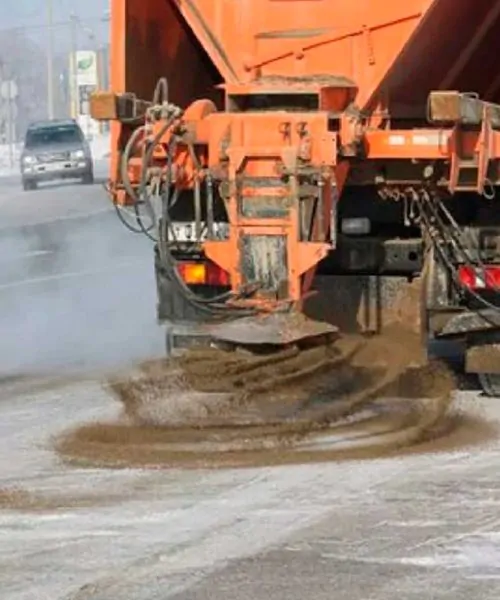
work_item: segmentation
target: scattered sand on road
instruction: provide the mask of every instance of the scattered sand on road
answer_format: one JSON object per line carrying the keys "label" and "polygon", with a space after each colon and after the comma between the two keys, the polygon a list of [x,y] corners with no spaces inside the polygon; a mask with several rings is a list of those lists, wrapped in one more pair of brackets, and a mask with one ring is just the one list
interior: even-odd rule
{"label": "scattered sand on road", "polygon": [[0,510],[10,510],[32,512],[50,512],[58,510],[69,510],[80,509],[110,504],[118,502],[122,499],[122,495],[108,496],[100,494],[98,495],[52,494],[48,495],[18,488],[0,488]]}
{"label": "scattered sand on road", "polygon": [[[456,382],[450,370],[441,363],[426,363],[419,331],[418,315],[411,311],[417,304],[418,286],[410,286],[395,304],[388,325],[381,336],[348,335],[330,345],[299,350],[289,349],[276,356],[254,356],[241,352],[229,353],[214,349],[197,349],[175,359],[150,362],[142,364],[135,375],[112,379],[108,384],[122,405],[124,417],[120,423],[93,423],[68,431],[56,441],[56,449],[64,459],[82,465],[117,467],[215,467],[380,457],[417,445],[430,451],[433,443],[444,436],[450,437],[450,443],[474,443],[491,433],[486,427],[450,410]],[[361,431],[367,436],[366,445],[353,448],[339,442],[335,448],[323,446],[319,441],[331,434],[347,437]],[[316,440],[317,448],[310,450]]]}

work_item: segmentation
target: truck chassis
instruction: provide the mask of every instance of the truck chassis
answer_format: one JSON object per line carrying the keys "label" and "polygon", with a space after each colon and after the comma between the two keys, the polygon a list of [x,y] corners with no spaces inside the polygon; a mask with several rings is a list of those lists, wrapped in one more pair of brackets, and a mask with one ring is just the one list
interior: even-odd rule
{"label": "truck chassis", "polygon": [[[226,109],[220,112],[210,100],[198,100],[184,110],[169,102],[167,81],[159,80],[152,103],[129,94],[95,93],[91,112],[96,119],[111,119],[121,124],[121,141],[109,192],[122,218],[121,207],[133,207],[139,230],[154,239],[159,322],[177,324],[177,333],[195,331],[215,337],[210,326],[251,316],[304,312],[318,275],[337,286],[341,276],[345,285],[367,278],[422,277],[421,320],[424,339],[460,341],[464,346],[464,369],[478,374],[486,394],[500,394],[500,219],[496,201],[500,162],[500,107],[459,92],[432,92],[428,99],[428,125],[394,129],[388,115],[382,124],[360,110],[354,102],[353,83],[335,78],[275,78],[252,86],[226,85]],[[267,327],[270,345],[283,343],[280,331]],[[337,312],[332,324],[339,328],[342,315]],[[248,334],[242,328],[240,342],[248,343]],[[150,218],[151,226],[144,226],[144,215]],[[169,347],[175,337],[169,328]],[[301,336],[308,337],[307,325]]]}

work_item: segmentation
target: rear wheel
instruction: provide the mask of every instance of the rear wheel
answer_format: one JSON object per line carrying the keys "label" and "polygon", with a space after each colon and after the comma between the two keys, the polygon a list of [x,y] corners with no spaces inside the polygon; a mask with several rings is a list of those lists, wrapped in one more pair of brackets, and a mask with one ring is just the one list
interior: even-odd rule
{"label": "rear wheel", "polygon": [[478,379],[483,392],[486,396],[491,397],[500,398],[500,374],[492,373],[478,373]]}

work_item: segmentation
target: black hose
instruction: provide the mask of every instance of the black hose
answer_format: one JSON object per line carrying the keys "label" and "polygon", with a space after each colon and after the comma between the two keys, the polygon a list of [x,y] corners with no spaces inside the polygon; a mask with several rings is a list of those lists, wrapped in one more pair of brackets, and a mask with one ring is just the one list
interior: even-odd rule
{"label": "black hose", "polygon": [[136,220],[140,228],[140,232],[147,236],[152,242],[157,243],[157,238],[154,237],[149,233],[152,228],[152,226],[148,228],[143,224],[142,217],[140,213],[139,207],[137,203],[134,203],[133,207]]}
{"label": "black hose", "polygon": [[[155,222],[155,218],[154,209],[151,204],[147,190],[147,168],[151,160],[154,150],[156,146],[173,122],[174,117],[170,117],[157,133],[145,152],[143,153],[141,171],[141,178],[138,189],[138,193],[134,189],[128,175],[128,165],[132,151],[138,138],[141,133],[145,132],[146,126],[141,126],[134,130],[128,141],[122,154],[121,167],[121,174],[123,183],[126,191],[133,201],[136,218],[138,224],[141,232],[145,234],[151,240],[156,243],[158,240],[149,233],[154,226]],[[144,198],[144,201],[149,210],[149,216],[153,223],[149,228],[144,225],[138,206],[142,202],[140,198]]]}
{"label": "black hose", "polygon": [[158,80],[153,95],[153,105],[156,106],[160,105],[165,102],[168,102],[169,94],[169,87],[167,77],[163,77]]}
{"label": "black hose", "polygon": [[126,228],[134,233],[139,234],[143,233],[142,229],[137,229],[125,219],[120,208],[119,208],[117,204],[113,203],[116,213],[118,217],[122,223]]}
{"label": "black hose", "polygon": [[[132,232],[138,234],[144,233],[142,229],[137,229],[124,218],[121,210],[115,202],[113,202],[113,206],[117,215],[119,219],[126,228]],[[109,189],[104,183],[103,186],[104,190],[109,194]],[[136,219],[137,222],[137,216]]]}
{"label": "black hose", "polygon": [[139,185],[139,196],[144,197],[147,205],[150,211],[150,216],[153,222],[156,220],[153,207],[151,204],[147,191],[147,170],[153,155],[154,150],[161,139],[171,126],[175,118],[173,116],[167,119],[162,127],[157,133],[143,154],[141,173],[141,177]]}
{"label": "black hose", "polygon": [[[235,296],[234,292],[230,291],[211,298],[202,298],[191,290],[181,277],[178,271],[176,261],[169,248],[166,237],[168,223],[170,222],[169,209],[172,202],[170,195],[170,183],[168,180],[162,200],[162,220],[159,238],[159,249],[161,264],[177,284],[180,291],[187,302],[205,312],[213,314],[227,314],[232,313],[239,316],[255,314],[255,310],[237,307],[221,304]],[[175,187],[173,197],[174,203],[179,190]],[[170,149],[168,154],[171,156]]]}
{"label": "black hose", "polygon": [[169,209],[177,202],[179,192],[178,187],[174,189],[173,197],[170,197],[170,176],[172,163],[173,149],[173,142],[170,142],[167,152],[167,181],[165,187],[165,193],[162,199],[162,226],[160,230],[159,241],[160,258],[164,267],[176,281],[183,295],[188,302],[193,303],[200,308],[208,308],[209,306],[211,311],[222,311],[227,314],[228,311],[244,315],[255,314],[254,310],[231,306],[224,304],[217,306],[219,303],[223,303],[230,299],[235,297],[234,292],[230,291],[211,298],[202,298],[191,290],[185,283],[180,276],[177,268],[175,259],[171,252],[167,242],[167,228],[170,221]]}
{"label": "black hose", "polygon": [[131,183],[128,173],[128,165],[133,148],[140,134],[144,132],[146,128],[144,124],[134,130],[129,138],[122,154],[120,165],[120,172],[123,184],[127,193],[136,204],[139,200],[139,199]]}
{"label": "black hose", "polygon": [[[139,231],[129,225],[116,207],[119,218],[131,231],[144,233],[158,245],[161,265],[178,285],[180,291],[187,302],[204,312],[214,315],[230,315],[239,316],[255,314],[256,310],[242,308],[224,304],[228,300],[238,295],[231,291],[210,298],[203,298],[193,292],[180,276],[177,266],[177,262],[172,254],[167,241],[167,232],[171,224],[169,211],[178,200],[179,190],[176,186],[171,196],[171,177],[173,162],[173,147],[176,139],[172,136],[168,146],[167,159],[167,179],[164,185],[164,193],[162,197],[162,214],[161,225],[158,229],[158,240],[154,239],[142,222],[138,208],[142,198],[148,207],[153,224],[156,224],[156,217],[147,190],[148,167],[152,159],[153,153],[157,145],[179,115],[174,114],[168,118],[152,140],[148,142],[147,147],[142,157],[141,177],[138,188],[138,192],[133,188],[128,173],[128,166],[131,154],[140,134],[146,131],[146,125],[139,126],[131,135],[125,147],[121,162],[121,174],[126,193],[132,198],[137,221],[139,226]],[[168,82],[166,78],[160,78],[155,88],[153,98],[153,106],[160,106],[168,101]],[[191,145],[190,151],[196,166],[197,158]]]}
{"label": "black hose", "polygon": [[[448,258],[442,246],[432,233],[433,227],[425,210],[421,210],[421,215],[430,238],[441,259],[450,273],[456,286],[486,308],[500,313],[500,307],[488,301],[473,290],[463,285],[460,280],[458,273],[453,261]],[[438,211],[431,201],[427,201],[427,204],[430,208],[441,232],[442,242],[449,247],[449,240],[445,240],[445,233],[448,229],[440,217]],[[460,241],[455,238],[450,234],[453,245],[457,246],[460,254],[465,257],[465,265],[474,268],[466,251]],[[489,321],[487,317],[483,317],[485,321],[497,327],[497,323]],[[454,231],[455,234],[461,234],[457,225],[457,231]],[[453,228],[454,219],[451,219]]]}
{"label": "black hose", "polygon": [[[467,266],[471,267],[475,266],[472,263],[473,259],[468,255],[468,251],[461,242],[462,233],[457,223],[451,214],[441,201],[439,206],[440,206],[442,212],[444,213],[457,237],[456,243],[460,246],[461,252],[465,258],[465,262]],[[487,267],[481,258],[480,253],[478,248],[477,257],[475,260],[480,270],[481,269],[484,273]],[[500,293],[500,288],[494,283],[490,286],[495,292]]]}
{"label": "black hose", "polygon": [[[132,200],[137,223],[139,227],[139,233],[143,233],[150,239],[156,243],[156,239],[149,233],[153,227],[153,225],[149,228],[144,225],[138,206],[141,204],[140,195],[137,194],[132,185],[128,173],[128,164],[134,147],[140,134],[145,132],[146,127],[144,125],[135,129],[129,138],[123,152],[120,165],[120,172],[123,184],[127,193]],[[135,228],[131,230],[136,232]]]}

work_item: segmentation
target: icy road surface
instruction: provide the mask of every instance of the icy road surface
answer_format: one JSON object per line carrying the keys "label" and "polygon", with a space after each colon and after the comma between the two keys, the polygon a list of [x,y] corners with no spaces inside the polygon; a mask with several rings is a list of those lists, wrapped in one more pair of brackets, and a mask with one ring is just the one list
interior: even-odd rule
{"label": "icy road surface", "polygon": [[[118,407],[94,381],[23,393],[5,390],[0,405],[0,486],[18,490],[20,510],[8,506],[0,512],[0,589],[5,600],[57,599],[128,600],[198,599],[249,600],[254,598],[293,599],[313,598],[328,599],[498,599],[500,592],[500,498],[499,477],[500,447],[498,443],[447,453],[409,456],[399,459],[230,471],[162,472],[80,470],[61,466],[51,450],[50,436],[74,424],[97,418],[112,418]],[[483,418],[498,422],[500,411],[495,401],[480,402]]]}
{"label": "icy road surface", "polygon": [[[497,600],[500,596],[500,444],[495,435],[474,446],[403,456],[395,459],[239,470],[195,471],[82,470],[62,465],[52,449],[52,436],[90,420],[114,418],[120,408],[100,384],[100,371],[160,353],[163,341],[154,319],[155,298],[150,243],[120,228],[98,186],[65,185],[44,187],[30,195],[22,191],[17,177],[0,179],[0,205],[3,217],[0,232],[0,523],[0,599],[5,600],[269,600],[472,600]],[[500,402],[481,399],[474,392],[460,392],[461,408],[496,426],[500,424]]]}

